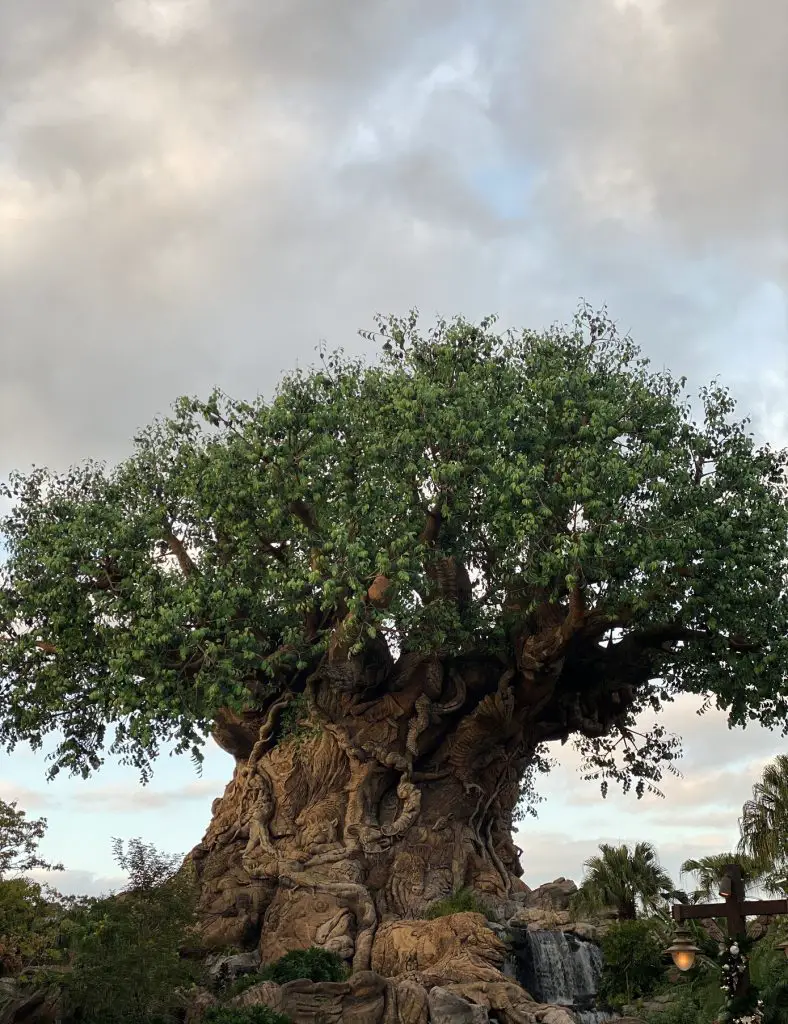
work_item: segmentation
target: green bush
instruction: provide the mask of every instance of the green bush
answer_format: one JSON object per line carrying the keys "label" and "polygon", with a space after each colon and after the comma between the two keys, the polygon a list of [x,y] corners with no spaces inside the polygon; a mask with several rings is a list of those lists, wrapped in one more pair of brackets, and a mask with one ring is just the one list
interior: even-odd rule
{"label": "green bush", "polygon": [[68,917],[62,928],[71,970],[62,977],[67,1014],[85,1024],[167,1024],[178,1020],[183,1001],[177,992],[197,980],[200,968],[179,954],[190,924],[194,923],[197,892],[191,872],[175,870],[178,858],[166,858],[136,839],[131,841],[128,854],[116,845],[116,860],[130,875],[130,884],[121,894],[93,901]]}
{"label": "green bush", "polygon": [[222,997],[226,1000],[238,995],[264,980],[272,980],[263,977],[259,972],[249,974],[243,974],[221,986],[219,986]]}
{"label": "green bush", "polygon": [[655,936],[652,924],[646,919],[618,922],[609,928],[601,943],[604,960],[598,991],[599,997],[606,1005],[617,1008],[636,999],[650,995],[663,979],[664,971],[661,948]]}
{"label": "green bush", "polygon": [[434,919],[462,912],[473,912],[482,914],[486,917],[490,917],[490,909],[470,888],[462,888],[457,890],[450,896],[432,903],[426,910],[423,916],[427,919]]}
{"label": "green bush", "polygon": [[268,1007],[259,1006],[243,1007],[217,1006],[211,1007],[206,1011],[202,1019],[205,1024],[292,1024],[291,1018]]}
{"label": "green bush", "polygon": [[783,953],[775,948],[775,943],[785,939],[784,925],[781,921],[770,927],[764,937],[754,945],[751,955],[750,966],[753,983],[758,987],[763,1004],[764,1024],[788,1024],[788,967]]}
{"label": "green bush", "polygon": [[318,947],[312,947],[305,950],[292,950],[278,960],[263,967],[258,976],[258,980],[269,980],[280,984],[299,979],[306,979],[316,982],[337,982],[345,980],[349,973],[343,961],[337,954]]}

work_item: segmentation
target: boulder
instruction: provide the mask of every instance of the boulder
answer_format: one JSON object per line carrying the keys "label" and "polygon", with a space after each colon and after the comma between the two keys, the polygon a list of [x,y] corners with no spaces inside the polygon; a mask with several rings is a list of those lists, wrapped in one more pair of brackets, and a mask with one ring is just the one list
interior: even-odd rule
{"label": "boulder", "polygon": [[429,993],[428,999],[430,1024],[489,1024],[489,1012],[484,1006],[469,1002],[457,993],[441,987],[435,986]]}
{"label": "boulder", "polygon": [[465,912],[431,920],[408,920],[392,922],[383,925],[377,930],[372,949],[372,969],[385,977],[409,976],[429,987],[454,983],[481,981],[505,981],[501,971],[507,957],[507,948],[488,926],[482,914]]}
{"label": "boulder", "polygon": [[2,978],[0,982],[0,1024],[56,1024],[60,1019],[60,1000],[56,990],[43,988],[33,991],[22,985],[15,978]]}
{"label": "boulder", "polygon": [[523,988],[511,981],[499,982],[475,982],[446,986],[447,990],[469,1001],[484,1007],[486,1011],[502,1024],[534,1024],[538,1019],[535,1015],[539,1006]]}
{"label": "boulder", "polygon": [[568,910],[557,910],[550,906],[539,906],[537,907],[521,907],[508,922],[508,926],[531,930],[567,930],[571,922],[571,916]]}
{"label": "boulder", "polygon": [[423,986],[406,978],[393,983],[395,995],[397,1018],[397,1024],[428,1024],[429,1014],[427,993]]}
{"label": "boulder", "polygon": [[241,1007],[246,1006],[264,1005],[288,1016],[294,1024],[428,1024],[429,1017],[427,993],[423,987],[412,981],[387,979],[370,971],[361,971],[354,974],[345,982],[312,982],[303,978],[281,985],[270,982],[263,982],[246,990],[229,1001],[229,1005]]}
{"label": "boulder", "polygon": [[550,909],[561,911],[568,910],[571,897],[577,892],[577,886],[574,881],[559,877],[553,881],[542,885],[533,890],[529,893],[517,896],[517,901],[522,907]]}
{"label": "boulder", "polygon": [[579,938],[586,941],[597,941],[600,937],[600,926],[586,922],[571,922],[562,929],[566,932],[573,934]]}
{"label": "boulder", "polygon": [[226,956],[212,955],[206,961],[207,970],[210,979],[215,983],[222,975],[229,980],[233,980],[242,975],[257,973],[260,967],[261,959],[258,950]]}

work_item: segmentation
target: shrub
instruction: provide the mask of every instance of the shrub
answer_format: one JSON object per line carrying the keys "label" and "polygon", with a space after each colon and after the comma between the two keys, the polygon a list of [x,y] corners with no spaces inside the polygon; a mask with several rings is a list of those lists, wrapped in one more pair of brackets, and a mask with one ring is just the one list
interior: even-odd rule
{"label": "shrub", "polygon": [[753,983],[758,987],[763,1003],[764,1024],[788,1024],[788,975],[784,954],[775,948],[775,943],[785,939],[784,926],[781,922],[772,925],[762,939],[755,944],[751,956],[750,965]]}
{"label": "shrub", "polygon": [[196,979],[199,967],[179,955],[186,931],[194,920],[197,892],[189,871],[176,871],[173,858],[164,858],[152,848],[133,839],[126,855],[116,846],[116,861],[130,873],[130,883],[124,892],[106,899],[94,900],[68,918],[64,930],[71,970],[62,978],[67,1014],[77,1014],[82,1024],[163,1024],[177,1019],[180,1006],[178,990]]}
{"label": "shrub", "polygon": [[247,1007],[213,1006],[207,1009],[202,1019],[205,1024],[292,1024],[291,1018],[268,1007],[259,1005]]}
{"label": "shrub", "polygon": [[311,947],[305,950],[292,950],[278,960],[263,967],[258,976],[258,980],[269,980],[280,984],[299,979],[306,979],[316,982],[337,982],[345,980],[349,973],[344,961],[336,954],[318,947]]}
{"label": "shrub", "polygon": [[473,912],[482,914],[486,917],[490,917],[490,909],[477,895],[474,891],[468,888],[462,888],[457,890],[450,896],[432,903],[425,911],[424,918],[429,920],[464,912]]}
{"label": "shrub", "polygon": [[263,977],[258,971],[257,973],[243,974],[232,980],[227,982],[223,985],[216,985],[224,999],[229,999],[240,994],[250,988],[264,980],[272,980]]}
{"label": "shrub", "polygon": [[649,920],[623,921],[612,925],[601,941],[604,963],[599,986],[599,996],[609,1007],[620,1008],[623,1004],[651,994],[663,978],[664,972],[661,949],[655,937],[653,928]]}

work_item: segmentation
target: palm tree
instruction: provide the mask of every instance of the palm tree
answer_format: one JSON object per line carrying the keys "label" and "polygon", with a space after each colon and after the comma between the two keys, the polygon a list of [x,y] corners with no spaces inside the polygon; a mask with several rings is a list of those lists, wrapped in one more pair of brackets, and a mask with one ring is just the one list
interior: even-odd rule
{"label": "palm tree", "polygon": [[572,910],[577,911],[595,911],[607,907],[615,908],[619,920],[635,920],[639,908],[652,911],[667,898],[671,898],[675,890],[671,879],[660,865],[654,846],[645,842],[638,842],[632,851],[626,844],[619,846],[600,844],[600,854],[591,857],[585,863],[586,875],[572,902]]}
{"label": "palm tree", "polygon": [[742,853],[721,853],[694,859],[688,859],[683,862],[680,869],[681,875],[692,874],[696,875],[696,887],[693,893],[692,903],[719,899],[719,883],[724,873],[724,868],[729,864],[737,864],[741,867],[745,888],[748,892],[765,886],[768,872],[754,858]]}
{"label": "palm tree", "polygon": [[788,868],[788,754],[781,754],[765,767],[760,781],[754,785],[752,798],[744,804],[739,824],[741,836],[739,849],[753,858],[762,868],[767,876],[764,887],[779,892],[784,886]]}

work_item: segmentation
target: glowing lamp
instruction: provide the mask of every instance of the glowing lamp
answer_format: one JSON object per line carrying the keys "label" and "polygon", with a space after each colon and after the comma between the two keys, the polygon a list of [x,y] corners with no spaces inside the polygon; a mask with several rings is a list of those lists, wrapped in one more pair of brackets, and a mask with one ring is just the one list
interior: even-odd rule
{"label": "glowing lamp", "polygon": [[672,945],[665,951],[670,953],[674,963],[677,968],[682,971],[688,971],[694,964],[697,952],[700,952],[699,947],[693,944],[691,935],[685,928],[679,928],[676,932]]}

